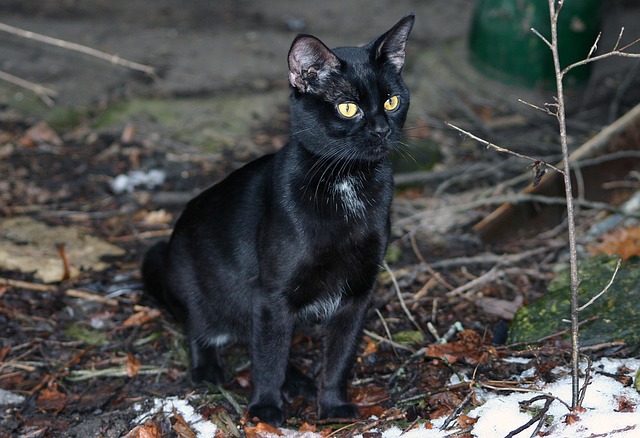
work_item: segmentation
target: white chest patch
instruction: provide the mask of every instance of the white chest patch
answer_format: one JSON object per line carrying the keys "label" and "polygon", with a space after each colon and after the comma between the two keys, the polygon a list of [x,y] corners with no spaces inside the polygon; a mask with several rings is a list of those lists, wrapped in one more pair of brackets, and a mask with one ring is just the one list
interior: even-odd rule
{"label": "white chest patch", "polygon": [[303,320],[307,319],[311,320],[315,319],[323,321],[330,317],[339,307],[342,299],[342,295],[336,295],[316,301],[303,309],[300,316]]}
{"label": "white chest patch", "polygon": [[360,180],[350,175],[335,183],[333,187],[334,193],[339,197],[348,216],[361,216],[365,210],[365,205],[359,194],[361,184]]}

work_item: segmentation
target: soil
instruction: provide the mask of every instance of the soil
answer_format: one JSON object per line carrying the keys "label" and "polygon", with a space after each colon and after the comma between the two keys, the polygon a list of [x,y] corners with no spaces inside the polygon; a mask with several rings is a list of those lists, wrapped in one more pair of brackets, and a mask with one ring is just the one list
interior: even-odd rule
{"label": "soil", "polygon": [[[354,374],[352,393],[366,419],[372,415],[405,425],[450,413],[465,400],[468,386],[444,391],[454,373],[474,373],[479,381],[507,381],[520,365],[501,361],[504,356],[534,356],[539,376],[568,359],[566,341],[557,340],[524,352],[501,347],[512,312],[493,305],[516,306],[538,298],[554,274],[555,263],[566,260],[558,230],[523,230],[518,239],[492,244],[481,241],[471,227],[496,207],[491,201],[473,208],[452,208],[491,194],[515,193],[529,183],[527,163],[486,150],[448,130],[441,121],[450,120],[552,163],[558,156],[555,120],[516,103],[516,96],[535,103],[552,100],[545,89],[522,90],[479,75],[467,62],[466,41],[472,9],[467,1],[337,1],[318,2],[199,0],[179,4],[166,0],[55,2],[5,0],[0,7],[0,22],[93,47],[157,68],[159,79],[5,33],[0,40],[0,69],[56,90],[55,106],[49,107],[28,91],[0,84],[0,216],[28,215],[48,225],[69,225],[126,249],[125,255],[108,259],[110,268],[43,285],[29,273],[0,271],[0,388],[23,397],[20,403],[4,407],[0,419],[0,436],[123,436],[134,429],[140,412],[156,397],[189,397],[200,414],[221,424],[250,425],[242,410],[251,387],[246,351],[233,346],[227,353],[228,384],[222,390],[190,384],[180,328],[142,295],[138,272],[140,257],[155,239],[167,236],[184,203],[194,194],[255,157],[278,149],[286,142],[287,116],[286,52],[297,32],[315,33],[330,46],[367,42],[410,10],[419,18],[411,39],[405,75],[412,91],[412,107],[405,144],[424,149],[433,162],[403,171],[394,210],[393,238],[388,259],[391,269],[382,273]],[[571,145],[578,145],[640,101],[640,77],[634,60],[616,60],[599,64],[585,88],[569,90]],[[640,7],[619,0],[608,5],[601,47],[614,42],[621,25],[628,35],[640,35]],[[160,187],[115,194],[109,184],[118,174],[162,168],[167,177]],[[295,339],[291,360],[312,375],[321,346],[316,328],[308,328]],[[447,362],[425,354],[424,346],[437,344],[426,323],[441,337],[459,322],[467,331],[448,337],[454,351]],[[311,422],[317,429],[341,427],[316,421],[313,404],[298,399],[289,406],[292,429]],[[168,436],[178,436],[175,417],[161,414],[153,419]],[[489,273],[502,259],[510,268],[488,282],[469,283]],[[602,212],[582,209],[578,222],[585,230]],[[633,350],[609,344],[593,354],[629,355]],[[60,138],[31,129],[42,121]],[[349,433],[367,430],[359,423]],[[411,147],[401,155],[418,156]],[[405,313],[417,320],[418,330]],[[380,342],[391,335],[396,342]]]}

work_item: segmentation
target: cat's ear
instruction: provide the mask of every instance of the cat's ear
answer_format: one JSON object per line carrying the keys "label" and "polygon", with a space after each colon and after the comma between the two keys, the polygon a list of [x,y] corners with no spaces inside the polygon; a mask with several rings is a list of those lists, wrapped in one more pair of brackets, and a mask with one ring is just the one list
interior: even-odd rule
{"label": "cat's ear", "polygon": [[403,68],[405,60],[405,51],[406,43],[415,21],[415,15],[412,13],[401,19],[395,26],[380,37],[373,43],[375,54],[375,59],[384,62],[390,62],[399,72]]}
{"label": "cat's ear", "polygon": [[337,70],[340,65],[340,61],[335,54],[318,39],[312,36],[303,34],[296,37],[291,46],[288,57],[289,71],[289,83],[300,92],[308,92],[313,91],[314,87],[319,84],[332,72]]}

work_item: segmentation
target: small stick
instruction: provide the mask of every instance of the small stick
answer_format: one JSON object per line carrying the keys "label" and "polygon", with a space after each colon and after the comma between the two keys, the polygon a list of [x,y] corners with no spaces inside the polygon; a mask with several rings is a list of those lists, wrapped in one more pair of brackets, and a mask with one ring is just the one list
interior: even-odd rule
{"label": "small stick", "polygon": [[597,295],[593,297],[585,304],[579,307],[578,310],[579,312],[584,310],[588,307],[606,292],[610,288],[614,281],[619,269],[621,265],[622,259],[618,259],[618,261],[614,272],[609,282],[602,291],[597,294]]}
{"label": "small stick", "polygon": [[0,22],[0,30],[14,35],[70,50],[78,52],[104,60],[112,64],[126,67],[135,70],[143,72],[152,77],[159,78],[153,67],[130,61],[119,57],[119,56],[106,53],[90,47],[75,43],[25,30]]}
{"label": "small stick", "polygon": [[[375,308],[375,311],[380,320],[382,324],[386,334],[389,340],[393,341],[393,338],[388,326],[383,316],[379,310]],[[391,346],[393,350],[395,355],[398,356],[398,353],[393,344],[391,344]]]}
{"label": "small stick", "polygon": [[65,243],[56,243],[56,248],[58,252],[63,263],[63,275],[61,281],[64,281],[70,278],[71,274],[70,265],[65,249]]}
{"label": "small stick", "polygon": [[54,104],[53,97],[57,96],[57,91],[54,90],[18,77],[2,71],[0,71],[0,79],[28,90],[32,92],[38,96],[47,106],[52,107]]}
{"label": "small stick", "polygon": [[447,418],[439,429],[443,431],[447,429],[449,425],[460,413],[464,407],[471,399],[474,393],[473,389],[471,389],[462,401]]}
{"label": "small stick", "polygon": [[[0,277],[0,285],[30,290],[38,292],[45,292],[52,293],[56,291],[58,287],[43,284],[11,279]],[[71,288],[66,290],[64,294],[69,297],[75,298],[79,298],[91,301],[99,302],[111,306],[117,306],[118,302],[113,299],[109,299],[97,294],[90,292]]]}
{"label": "small stick", "polygon": [[401,293],[400,288],[394,273],[388,265],[386,261],[383,261],[383,266],[389,273],[395,290],[402,308],[408,318],[412,323],[425,338],[426,336],[423,330],[412,315],[407,307],[403,297]]}
{"label": "small stick", "polygon": [[[449,122],[444,122],[446,126],[450,127],[467,136],[479,142],[487,147],[491,147],[499,152],[506,153],[531,161],[535,163],[540,161],[540,160],[521,154],[499,146],[494,144],[474,135],[469,132],[462,129],[454,125]],[[545,165],[553,169],[561,174],[565,173],[564,171],[546,162],[541,162]]]}

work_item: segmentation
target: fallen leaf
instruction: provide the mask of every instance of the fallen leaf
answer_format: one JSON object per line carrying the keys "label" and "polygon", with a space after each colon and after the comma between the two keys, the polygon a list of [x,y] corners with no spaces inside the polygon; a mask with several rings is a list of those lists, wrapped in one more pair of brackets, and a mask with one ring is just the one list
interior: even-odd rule
{"label": "fallen leaf", "polygon": [[363,387],[353,387],[349,392],[350,398],[353,403],[360,407],[373,406],[388,399],[389,395],[386,388],[377,386],[365,386]]}
{"label": "fallen leaf", "polygon": [[182,415],[174,408],[173,413],[173,418],[175,421],[172,427],[174,431],[175,431],[179,438],[197,438],[197,435],[186,421]]}
{"label": "fallen leaf", "polygon": [[148,419],[144,424],[136,427],[126,434],[124,438],[162,438],[162,432],[160,426],[152,420]]}
{"label": "fallen leaf", "polygon": [[574,424],[580,420],[579,416],[576,414],[572,413],[565,415],[564,421],[567,425],[571,425]]}
{"label": "fallen leaf", "polygon": [[630,400],[626,397],[622,396],[614,396],[615,399],[618,403],[618,408],[614,411],[617,412],[621,412],[630,413],[635,412],[636,405]]}
{"label": "fallen leaf", "polygon": [[431,344],[426,347],[425,352],[426,357],[440,358],[451,364],[455,363],[461,359],[470,365],[474,365],[487,362],[492,357],[497,356],[497,352],[493,346],[489,345],[484,345],[481,336],[473,330],[464,330],[458,334],[459,341],[443,344]]}
{"label": "fallen leaf", "polygon": [[460,414],[456,419],[457,422],[462,429],[467,428],[471,426],[477,422],[478,418],[469,417],[468,415],[464,414]]}
{"label": "fallen leaf", "polygon": [[627,228],[619,228],[601,237],[600,243],[592,247],[590,251],[594,254],[604,253],[610,255],[619,255],[624,261],[634,256],[640,256],[640,227],[631,227]]}
{"label": "fallen leaf", "polygon": [[69,401],[67,395],[61,392],[56,389],[50,389],[46,388],[41,390],[36,400],[36,406],[41,410],[45,411],[49,411],[60,412],[65,408]]}
{"label": "fallen leaf", "polygon": [[62,146],[63,142],[59,135],[45,122],[41,121],[26,131],[24,135],[20,138],[19,142],[22,146],[29,147],[36,147],[42,144],[47,144],[55,146]]}
{"label": "fallen leaf", "polygon": [[299,428],[299,432],[317,432],[317,430],[316,425],[305,422],[303,422]]}
{"label": "fallen leaf", "polygon": [[279,429],[275,427],[265,423],[259,422],[255,427],[247,426],[244,429],[247,438],[262,438],[271,435],[282,436],[284,435]]}
{"label": "fallen leaf", "polygon": [[159,317],[161,314],[160,310],[152,308],[146,307],[140,311],[134,314],[125,320],[122,325],[122,328],[127,328],[139,326]]}
{"label": "fallen leaf", "polygon": [[145,213],[142,219],[142,222],[147,225],[166,225],[170,223],[173,218],[172,214],[163,209],[161,209]]}
{"label": "fallen leaf", "polygon": [[371,339],[369,339],[362,355],[366,357],[377,352],[378,350],[376,342]]}
{"label": "fallen leaf", "polygon": [[126,365],[126,370],[127,374],[129,377],[133,377],[137,375],[142,364],[141,361],[136,358],[132,353],[128,353],[128,355]]}
{"label": "fallen leaf", "polygon": [[379,405],[375,405],[371,406],[359,407],[360,416],[363,418],[371,418],[372,416],[379,417],[377,418],[383,417],[387,410],[383,407]]}

